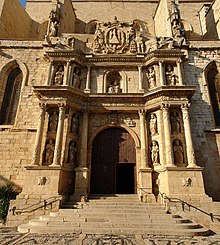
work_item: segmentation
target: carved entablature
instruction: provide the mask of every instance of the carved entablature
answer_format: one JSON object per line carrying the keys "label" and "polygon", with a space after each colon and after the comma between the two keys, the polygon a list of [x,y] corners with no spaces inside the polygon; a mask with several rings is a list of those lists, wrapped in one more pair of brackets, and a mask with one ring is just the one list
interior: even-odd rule
{"label": "carved entablature", "polygon": [[146,31],[143,30],[141,26],[137,21],[125,22],[119,21],[116,16],[113,22],[99,22],[97,23],[93,41],[93,52],[97,54],[122,54],[129,53],[127,54],[145,53],[150,50],[147,48],[146,41],[148,40],[146,37]]}

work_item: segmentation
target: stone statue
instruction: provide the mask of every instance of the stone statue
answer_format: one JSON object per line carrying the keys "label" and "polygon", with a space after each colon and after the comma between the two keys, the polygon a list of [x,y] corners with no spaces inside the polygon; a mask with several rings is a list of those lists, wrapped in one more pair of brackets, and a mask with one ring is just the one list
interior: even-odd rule
{"label": "stone statue", "polygon": [[77,153],[77,146],[75,141],[71,141],[69,145],[68,158],[68,162],[73,165],[75,164],[76,157]]}
{"label": "stone statue", "polygon": [[49,131],[56,131],[57,130],[58,120],[58,113],[56,111],[52,111],[54,112],[50,115],[49,120]]}
{"label": "stone statue", "polygon": [[150,89],[155,87],[156,85],[156,76],[155,71],[153,66],[151,66],[148,68],[147,75],[148,80],[149,84],[149,87]]}
{"label": "stone statue", "polygon": [[50,27],[49,36],[52,37],[56,37],[58,32],[58,27],[59,25],[57,21],[52,21]]}
{"label": "stone statue", "polygon": [[179,139],[175,139],[177,140],[174,140],[173,147],[174,156],[174,160],[175,164],[182,164],[184,163],[183,150],[182,144],[180,140]]}
{"label": "stone statue", "polygon": [[152,136],[156,134],[157,134],[157,118],[155,114],[153,112],[150,116],[149,127],[150,132]]}
{"label": "stone statue", "polygon": [[158,165],[159,163],[159,147],[157,142],[156,141],[152,141],[151,152],[151,160],[153,165]]}
{"label": "stone statue", "polygon": [[144,48],[144,44],[143,37],[141,33],[138,33],[138,34],[135,40],[136,40],[137,48],[137,52],[139,53],[143,53],[145,51]]}
{"label": "stone statue", "polygon": [[54,141],[53,139],[49,139],[45,147],[45,165],[47,165],[47,166],[52,164],[53,162],[54,150],[55,146],[54,145]]}
{"label": "stone statue", "polygon": [[75,114],[72,116],[71,127],[71,133],[73,133],[75,135],[79,135],[79,125],[80,123],[79,118],[77,114]]}
{"label": "stone statue", "polygon": [[135,40],[132,40],[130,46],[130,52],[132,53],[136,53],[137,51],[137,45]]}
{"label": "stone statue", "polygon": [[63,84],[64,70],[64,69],[63,65],[59,65],[57,70],[55,74],[54,81],[55,85],[59,85]]}
{"label": "stone statue", "polygon": [[180,120],[178,112],[174,111],[173,112],[172,111],[170,115],[171,131],[173,133],[180,133],[181,131],[181,127]]}
{"label": "stone statue", "polygon": [[181,28],[181,24],[178,19],[174,19],[172,23],[172,27],[173,35],[174,38],[179,38],[184,36],[184,31],[182,27]]}
{"label": "stone statue", "polygon": [[110,93],[121,93],[120,82],[115,81],[114,83],[113,81],[113,85],[112,83],[108,88],[107,92]]}
{"label": "stone statue", "polygon": [[79,68],[77,67],[75,67],[73,75],[73,85],[74,87],[79,89],[81,84],[81,79],[80,74],[81,72]]}
{"label": "stone statue", "polygon": [[178,83],[177,75],[175,75],[174,71],[174,67],[172,65],[168,64],[166,67],[166,73],[165,71],[166,77],[167,85],[177,85]]}

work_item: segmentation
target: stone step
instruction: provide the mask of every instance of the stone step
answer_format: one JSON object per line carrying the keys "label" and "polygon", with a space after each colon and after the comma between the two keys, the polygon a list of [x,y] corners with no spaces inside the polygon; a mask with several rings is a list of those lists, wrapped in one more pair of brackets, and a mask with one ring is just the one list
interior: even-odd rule
{"label": "stone step", "polygon": [[30,226],[29,224],[19,225],[18,231],[21,233],[43,233],[41,234],[48,233],[76,233],[95,234],[99,234],[120,235],[139,235],[137,234],[144,235],[142,234],[149,235],[172,235],[185,236],[189,236],[208,235],[209,231],[208,230],[204,228],[190,229],[183,229],[179,228],[175,229],[173,227],[171,228],[165,228],[161,229],[157,228],[146,228],[148,229],[142,228],[102,228],[80,227],[72,227],[68,226],[68,227],[61,226],[57,227],[37,226]]}
{"label": "stone step", "polygon": [[37,221],[41,221],[50,222],[48,221],[55,222],[78,222],[76,223],[85,222],[107,222],[123,224],[128,222],[133,224],[134,223],[139,224],[137,223],[144,224],[151,224],[155,223],[158,224],[158,220],[159,220],[160,224],[165,224],[186,223],[192,223],[191,221],[186,219],[180,218],[175,218],[169,219],[171,218],[160,219],[153,219],[139,218],[137,217],[133,218],[127,217],[129,218],[111,217],[93,217],[95,216],[87,217],[71,217],[65,216],[67,217],[58,216],[54,217],[48,216],[44,215],[46,216],[40,216],[39,220]]}

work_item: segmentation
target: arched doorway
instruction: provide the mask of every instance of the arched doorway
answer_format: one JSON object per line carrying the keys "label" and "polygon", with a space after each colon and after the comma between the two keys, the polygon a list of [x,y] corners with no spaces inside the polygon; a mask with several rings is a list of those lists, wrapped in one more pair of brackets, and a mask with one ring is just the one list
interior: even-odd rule
{"label": "arched doorway", "polygon": [[98,134],[94,140],[92,150],[91,175],[90,189],[90,193],[95,194],[129,194],[136,193],[136,177],[135,158],[136,160],[135,144],[133,139],[129,133],[125,130],[121,128],[109,128],[102,131]]}

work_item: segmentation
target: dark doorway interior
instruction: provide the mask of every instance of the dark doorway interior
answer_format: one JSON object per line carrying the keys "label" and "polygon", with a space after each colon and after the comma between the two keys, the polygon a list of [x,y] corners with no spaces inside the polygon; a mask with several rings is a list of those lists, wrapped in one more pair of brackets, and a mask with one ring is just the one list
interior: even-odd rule
{"label": "dark doorway interior", "polygon": [[116,166],[116,193],[121,194],[134,194],[135,192],[135,187],[134,183],[135,177],[135,164],[133,163],[117,163]]}
{"label": "dark doorway interior", "polygon": [[130,194],[135,192],[135,161],[136,157],[135,150],[135,144],[133,139],[129,133],[125,130],[120,128],[109,128],[100,132],[96,137],[93,143],[92,153],[91,172],[90,193],[93,194],[118,194],[116,193]]}

